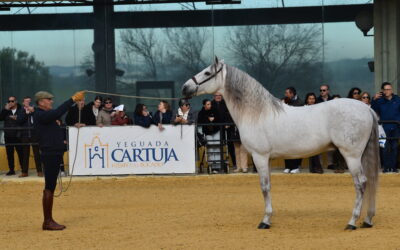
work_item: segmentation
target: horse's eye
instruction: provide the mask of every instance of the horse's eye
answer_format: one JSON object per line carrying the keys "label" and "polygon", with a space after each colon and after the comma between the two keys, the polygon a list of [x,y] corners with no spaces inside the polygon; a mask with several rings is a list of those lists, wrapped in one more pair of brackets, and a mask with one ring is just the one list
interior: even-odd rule
{"label": "horse's eye", "polygon": [[206,77],[207,76],[211,75],[211,73],[209,72],[205,72]]}

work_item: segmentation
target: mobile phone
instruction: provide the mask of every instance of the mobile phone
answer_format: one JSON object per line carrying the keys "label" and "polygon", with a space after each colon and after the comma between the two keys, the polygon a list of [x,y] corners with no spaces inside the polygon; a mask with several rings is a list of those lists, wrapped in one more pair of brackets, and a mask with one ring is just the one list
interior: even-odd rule
{"label": "mobile phone", "polygon": [[381,96],[384,96],[384,93],[382,91],[380,92]]}

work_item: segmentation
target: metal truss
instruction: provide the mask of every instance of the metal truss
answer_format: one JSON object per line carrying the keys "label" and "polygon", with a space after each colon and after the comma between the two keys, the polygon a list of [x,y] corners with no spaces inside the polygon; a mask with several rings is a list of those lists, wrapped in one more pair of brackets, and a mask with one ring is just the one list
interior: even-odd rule
{"label": "metal truss", "polygon": [[194,0],[190,1],[176,0],[115,0],[111,1],[79,0],[71,0],[49,1],[39,1],[29,0],[27,1],[0,1],[0,9],[16,7],[52,7],[75,6],[83,6],[106,5],[126,5],[149,4],[163,4],[182,3],[180,4],[189,3],[193,3],[203,2],[207,4],[236,4],[240,3],[240,0]]}

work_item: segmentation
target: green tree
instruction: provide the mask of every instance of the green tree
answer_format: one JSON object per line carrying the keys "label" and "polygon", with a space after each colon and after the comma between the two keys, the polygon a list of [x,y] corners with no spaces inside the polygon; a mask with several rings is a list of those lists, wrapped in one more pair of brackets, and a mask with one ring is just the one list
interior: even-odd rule
{"label": "green tree", "polygon": [[29,55],[29,53],[24,51],[19,51],[13,48],[6,47],[0,50],[0,84],[2,103],[4,103],[5,98],[11,95],[14,95],[21,99],[22,97],[27,95],[31,96],[38,91],[42,90],[46,90],[50,91],[50,83],[51,79],[48,68],[41,62],[37,61],[33,55]]}

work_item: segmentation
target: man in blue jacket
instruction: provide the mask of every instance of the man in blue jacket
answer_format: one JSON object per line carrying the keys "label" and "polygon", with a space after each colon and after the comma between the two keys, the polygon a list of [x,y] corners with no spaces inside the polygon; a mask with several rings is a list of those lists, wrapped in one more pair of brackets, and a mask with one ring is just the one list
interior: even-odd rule
{"label": "man in blue jacket", "polygon": [[41,159],[43,163],[45,180],[45,188],[43,192],[43,205],[44,221],[42,227],[43,230],[62,230],[66,227],[57,223],[52,217],[52,212],[54,192],[57,182],[57,177],[59,173],[65,146],[64,141],[64,131],[58,124],[56,121],[76,102],[84,99],[84,93],[83,91],[75,93],[72,97],[55,109],[52,109],[53,101],[53,95],[44,91],[40,91],[35,94],[35,99],[38,106],[34,113],[35,128],[39,139],[39,146],[41,153]]}
{"label": "man in blue jacket", "polygon": [[[382,92],[378,92],[374,97],[371,103],[371,106],[379,116],[381,120],[389,120],[400,121],[400,97],[394,94],[392,86],[390,82],[384,82],[381,87]],[[385,146],[383,150],[383,173],[392,172],[397,172],[397,161],[398,139],[391,140],[387,140]],[[398,124],[392,123],[384,123],[383,126],[387,137],[400,137],[400,130]]]}

